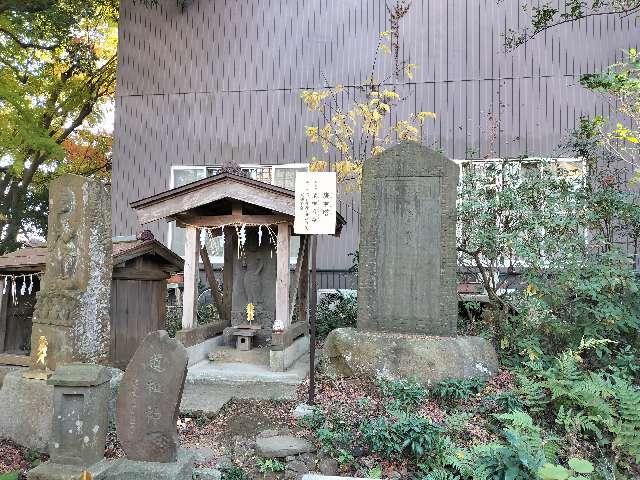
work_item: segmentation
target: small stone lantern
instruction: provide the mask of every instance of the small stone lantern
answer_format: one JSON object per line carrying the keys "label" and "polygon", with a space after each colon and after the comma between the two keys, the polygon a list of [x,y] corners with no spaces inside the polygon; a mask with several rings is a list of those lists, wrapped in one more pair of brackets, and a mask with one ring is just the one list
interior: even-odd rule
{"label": "small stone lantern", "polygon": [[92,466],[104,459],[104,455],[108,422],[107,414],[110,391],[109,385],[110,375],[109,370],[105,367],[92,364],[73,363],[59,366],[46,383],[54,386],[52,433],[49,445],[50,460],[28,473],[28,479],[50,478],[46,475],[63,470],[69,472],[77,470],[77,479],[84,470],[91,470]]}

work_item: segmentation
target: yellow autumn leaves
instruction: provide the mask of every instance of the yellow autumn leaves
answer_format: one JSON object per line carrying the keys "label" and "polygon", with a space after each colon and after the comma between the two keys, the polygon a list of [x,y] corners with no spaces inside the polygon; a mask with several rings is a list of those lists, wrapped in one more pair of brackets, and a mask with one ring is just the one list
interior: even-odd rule
{"label": "yellow autumn leaves", "polygon": [[[315,90],[305,90],[300,93],[301,100],[309,112],[316,112],[320,115],[317,125],[304,127],[309,143],[318,145],[324,154],[333,155],[339,158],[333,168],[337,172],[339,181],[354,180],[360,182],[363,163],[367,158],[381,154],[395,140],[406,140],[421,141],[424,123],[428,120],[436,118],[436,114],[429,111],[419,111],[399,120],[395,111],[400,103],[405,100],[396,90],[395,86],[376,81],[373,73],[362,85],[347,87],[339,84],[331,88]],[[379,50],[387,54],[392,53],[393,34],[391,30],[380,32]],[[310,171],[325,171],[330,162],[312,156]],[[408,79],[412,80],[418,65],[409,62],[400,70]]]}

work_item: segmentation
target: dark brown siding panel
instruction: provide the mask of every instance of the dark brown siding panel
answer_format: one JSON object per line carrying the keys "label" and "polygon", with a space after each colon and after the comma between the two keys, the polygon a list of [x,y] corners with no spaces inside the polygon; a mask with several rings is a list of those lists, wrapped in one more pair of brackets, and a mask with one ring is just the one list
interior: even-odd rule
{"label": "dark brown siding panel", "polygon": [[[299,98],[301,88],[322,88],[326,82],[358,85],[369,75],[379,32],[386,29],[385,0],[195,0],[183,14],[174,2],[161,2],[161,6],[149,9],[132,0],[122,0],[113,174],[113,217],[115,234],[130,234],[140,228],[128,202],[168,189],[171,165],[206,165],[232,159],[242,163],[273,164],[304,162],[319,151],[305,142],[304,127],[317,119],[304,111]],[[501,35],[506,29],[525,25],[529,17],[521,11],[522,1],[470,0],[414,1],[410,14],[402,23],[405,58],[419,67],[412,82],[403,88],[412,100],[399,111],[400,117],[417,110],[435,111],[439,117],[427,127],[426,143],[455,158],[479,158],[515,155],[555,155],[564,136],[581,114],[612,113],[603,99],[581,88],[577,80],[581,74],[597,71],[621,58],[621,52],[640,37],[639,19],[592,18],[551,31],[513,52],[505,54]],[[356,250],[358,235],[357,206],[345,199],[340,209],[349,222],[340,239],[322,239],[318,267],[329,270],[347,268],[351,263],[346,253]],[[166,242],[166,224],[152,224],[150,229]],[[393,69],[388,57],[379,61],[381,77]]]}

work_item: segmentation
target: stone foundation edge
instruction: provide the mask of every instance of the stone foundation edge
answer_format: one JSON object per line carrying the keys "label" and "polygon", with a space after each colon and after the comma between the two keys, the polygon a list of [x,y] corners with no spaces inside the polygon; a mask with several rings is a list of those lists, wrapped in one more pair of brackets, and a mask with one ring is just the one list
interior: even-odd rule
{"label": "stone foundation edge", "polygon": [[282,350],[270,350],[270,367],[272,371],[283,372],[287,370],[303,355],[309,351],[310,343],[309,336],[304,335],[295,340],[290,346],[285,348]]}

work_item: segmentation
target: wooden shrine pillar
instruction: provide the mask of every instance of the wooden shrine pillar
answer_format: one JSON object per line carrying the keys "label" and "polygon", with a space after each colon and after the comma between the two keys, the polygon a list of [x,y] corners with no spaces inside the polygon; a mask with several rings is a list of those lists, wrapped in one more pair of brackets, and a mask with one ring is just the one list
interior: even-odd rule
{"label": "wooden shrine pillar", "polygon": [[5,277],[0,279],[0,354],[4,352],[5,348],[5,342],[7,327],[7,317],[8,301],[10,294],[10,289],[8,283],[9,281],[7,277]]}
{"label": "wooden shrine pillar", "polygon": [[289,307],[290,271],[289,267],[290,255],[290,225],[287,223],[279,223],[277,235],[277,266],[276,289],[276,310],[274,326],[274,330],[287,330],[290,324],[289,313]]}
{"label": "wooden shrine pillar", "polygon": [[185,251],[184,260],[184,285],[183,304],[182,329],[190,329],[196,326],[197,322],[197,304],[199,273],[200,241],[200,231],[197,227],[187,226],[186,231]]}
{"label": "wooden shrine pillar", "polygon": [[223,309],[225,313],[225,319],[231,326],[232,310],[233,286],[234,280],[234,261],[237,249],[237,239],[235,229],[232,227],[222,227],[225,229],[223,253],[224,257],[223,274]]}

